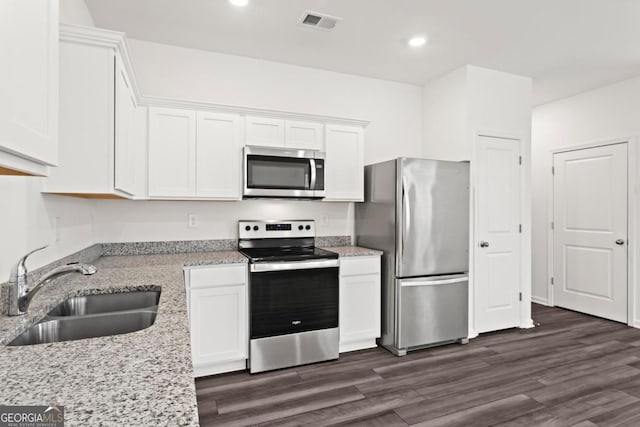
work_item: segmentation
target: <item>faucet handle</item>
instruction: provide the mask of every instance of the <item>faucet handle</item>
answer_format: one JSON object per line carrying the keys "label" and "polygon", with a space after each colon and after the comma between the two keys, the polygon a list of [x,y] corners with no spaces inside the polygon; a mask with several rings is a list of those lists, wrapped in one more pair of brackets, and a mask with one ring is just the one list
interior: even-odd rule
{"label": "faucet handle", "polygon": [[11,271],[10,282],[19,282],[21,278],[26,278],[28,271],[26,265],[27,258],[32,254],[36,252],[44,249],[48,247],[46,244],[45,246],[35,249],[29,252],[22,257],[18,261]]}

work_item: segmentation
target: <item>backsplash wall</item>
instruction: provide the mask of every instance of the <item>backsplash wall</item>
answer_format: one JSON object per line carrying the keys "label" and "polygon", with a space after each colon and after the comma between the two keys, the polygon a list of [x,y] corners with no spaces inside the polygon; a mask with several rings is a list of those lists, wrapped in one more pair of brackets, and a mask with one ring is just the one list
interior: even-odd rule
{"label": "backsplash wall", "polygon": [[0,176],[0,193],[4,199],[0,213],[0,283],[8,280],[12,266],[26,253],[36,248],[49,245],[47,249],[37,252],[30,257],[27,265],[30,271],[75,252],[93,244],[92,224],[90,200],[41,194],[42,178],[35,177]]}
{"label": "backsplash wall", "polygon": [[[192,202],[104,200],[92,201],[94,242],[134,242],[223,239],[237,239],[237,220],[302,219],[311,219],[316,221],[318,236],[353,236],[354,203],[337,203],[308,201],[264,200],[259,199],[227,202],[196,201]],[[189,228],[188,217],[192,214],[197,216],[198,227]]]}

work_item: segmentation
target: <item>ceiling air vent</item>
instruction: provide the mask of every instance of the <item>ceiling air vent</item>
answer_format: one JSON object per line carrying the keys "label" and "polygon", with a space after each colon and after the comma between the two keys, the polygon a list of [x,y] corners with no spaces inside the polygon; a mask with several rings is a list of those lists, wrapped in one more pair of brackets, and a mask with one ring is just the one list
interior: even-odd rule
{"label": "ceiling air vent", "polygon": [[304,26],[326,31],[331,31],[342,18],[332,16],[320,13],[309,11],[305,11],[298,23]]}

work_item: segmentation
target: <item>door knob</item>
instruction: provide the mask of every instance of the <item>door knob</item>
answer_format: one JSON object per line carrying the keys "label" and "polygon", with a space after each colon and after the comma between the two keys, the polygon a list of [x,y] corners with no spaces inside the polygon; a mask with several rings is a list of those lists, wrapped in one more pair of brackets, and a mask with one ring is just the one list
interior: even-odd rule
{"label": "door knob", "polygon": [[618,239],[614,242],[618,245],[624,245],[625,241],[622,239]]}
{"label": "door knob", "polygon": [[479,247],[484,248],[489,247],[489,242],[484,241],[480,241]]}

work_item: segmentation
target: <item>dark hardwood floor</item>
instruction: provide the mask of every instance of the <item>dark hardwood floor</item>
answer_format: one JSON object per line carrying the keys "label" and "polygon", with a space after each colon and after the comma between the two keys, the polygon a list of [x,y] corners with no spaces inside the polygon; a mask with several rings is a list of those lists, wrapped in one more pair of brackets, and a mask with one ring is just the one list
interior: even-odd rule
{"label": "dark hardwood floor", "polygon": [[298,367],[255,375],[244,372],[201,378],[196,381],[200,421],[203,426],[271,425],[276,426],[312,425],[405,426],[491,426],[640,426],[640,330],[617,323],[569,311],[533,304],[533,318],[541,326],[528,330],[510,330],[482,335],[466,345],[450,345],[413,352],[403,358],[395,357],[381,348],[343,354],[338,361]]}

